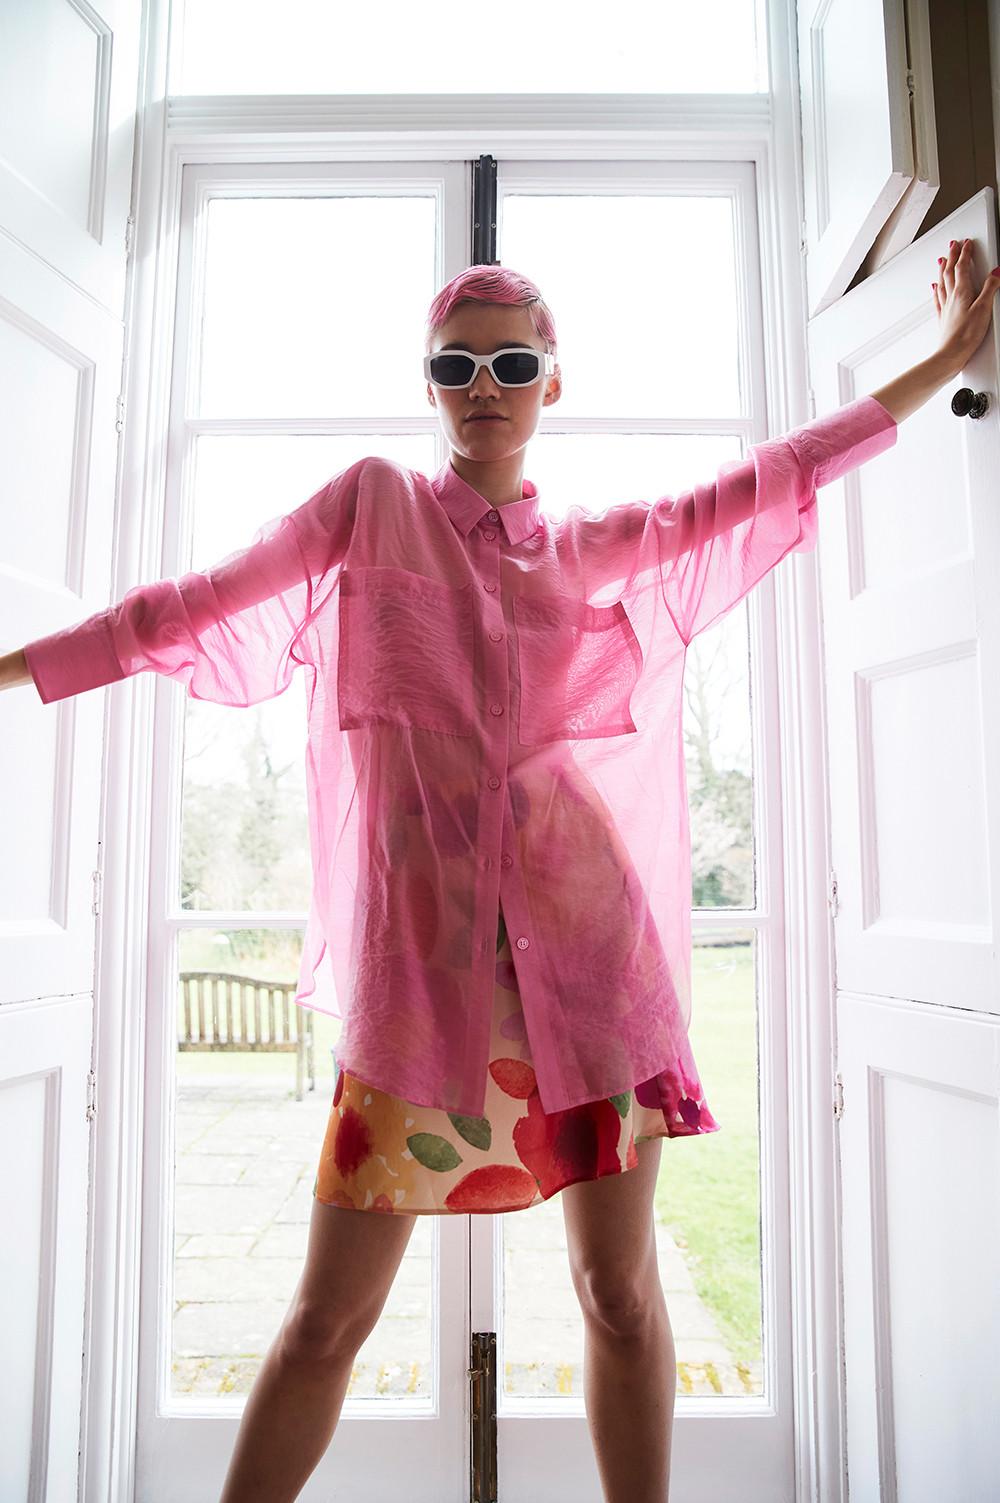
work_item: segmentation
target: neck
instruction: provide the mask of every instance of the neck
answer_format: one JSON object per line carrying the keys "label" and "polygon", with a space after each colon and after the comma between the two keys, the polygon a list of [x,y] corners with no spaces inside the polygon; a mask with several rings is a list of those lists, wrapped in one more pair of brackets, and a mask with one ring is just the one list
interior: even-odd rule
{"label": "neck", "polygon": [[450,459],[451,466],[459,476],[493,506],[497,508],[523,500],[523,453],[493,462],[483,462],[471,460],[466,456],[458,454],[453,450]]}

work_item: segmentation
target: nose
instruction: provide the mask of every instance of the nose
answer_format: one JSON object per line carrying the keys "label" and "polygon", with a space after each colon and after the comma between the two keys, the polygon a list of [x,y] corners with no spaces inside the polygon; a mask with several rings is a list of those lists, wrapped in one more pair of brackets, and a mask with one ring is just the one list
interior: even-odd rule
{"label": "nose", "polygon": [[477,373],[476,377],[470,387],[469,391],[499,391],[500,389],[490,372],[488,367],[482,366]]}

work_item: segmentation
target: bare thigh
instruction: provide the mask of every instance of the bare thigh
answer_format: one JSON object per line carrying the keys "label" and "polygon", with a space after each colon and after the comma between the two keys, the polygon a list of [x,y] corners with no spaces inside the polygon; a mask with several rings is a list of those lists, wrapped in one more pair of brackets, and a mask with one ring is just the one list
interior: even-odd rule
{"label": "bare thigh", "polygon": [[334,1355],[343,1350],[356,1351],[374,1327],[383,1308],[416,1221],[412,1215],[363,1211],[328,1205],[314,1198],[305,1264],[285,1320],[284,1337],[299,1353],[318,1356]]}
{"label": "bare thigh", "polygon": [[635,1144],[639,1163],[633,1169],[564,1187],[561,1194],[571,1276],[585,1314],[625,1318],[644,1303],[653,1276],[657,1277],[653,1203],[662,1150],[662,1137]]}

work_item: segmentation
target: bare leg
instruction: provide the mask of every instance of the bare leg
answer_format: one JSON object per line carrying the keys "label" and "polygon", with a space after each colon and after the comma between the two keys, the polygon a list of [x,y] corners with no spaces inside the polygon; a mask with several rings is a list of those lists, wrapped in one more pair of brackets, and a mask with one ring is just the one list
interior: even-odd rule
{"label": "bare leg", "polygon": [[416,1220],[414,1216],[343,1209],[314,1200],[305,1268],[289,1309],[256,1377],[243,1414],[220,1503],[292,1503],[328,1447],[335,1430],[357,1352],[378,1321]]}
{"label": "bare leg", "polygon": [[623,1173],[571,1186],[562,1191],[571,1270],[585,1322],[584,1377],[585,1407],[606,1503],[668,1503],[676,1370],[673,1336],[656,1262],[652,1204],[663,1140],[655,1139],[637,1144],[639,1166]]}

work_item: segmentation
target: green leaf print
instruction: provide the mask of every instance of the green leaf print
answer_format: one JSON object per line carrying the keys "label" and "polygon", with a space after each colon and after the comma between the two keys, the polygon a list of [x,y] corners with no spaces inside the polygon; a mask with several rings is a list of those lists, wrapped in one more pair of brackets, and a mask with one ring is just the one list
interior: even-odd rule
{"label": "green leaf print", "polygon": [[608,1099],[618,1112],[620,1116],[623,1120],[627,1117],[630,1105],[632,1092],[625,1092],[616,1095]]}
{"label": "green leaf print", "polygon": [[486,1151],[490,1148],[492,1140],[492,1130],[490,1120],[485,1117],[475,1117],[465,1116],[448,1113],[449,1119],[461,1137],[472,1146]]}
{"label": "green leaf print", "polygon": [[462,1159],[454,1146],[438,1134],[422,1131],[407,1138],[407,1146],[414,1157],[424,1168],[439,1172],[449,1172],[462,1163]]}
{"label": "green leaf print", "polygon": [[503,945],[507,932],[502,909],[498,911],[498,934],[496,951],[499,953]]}

